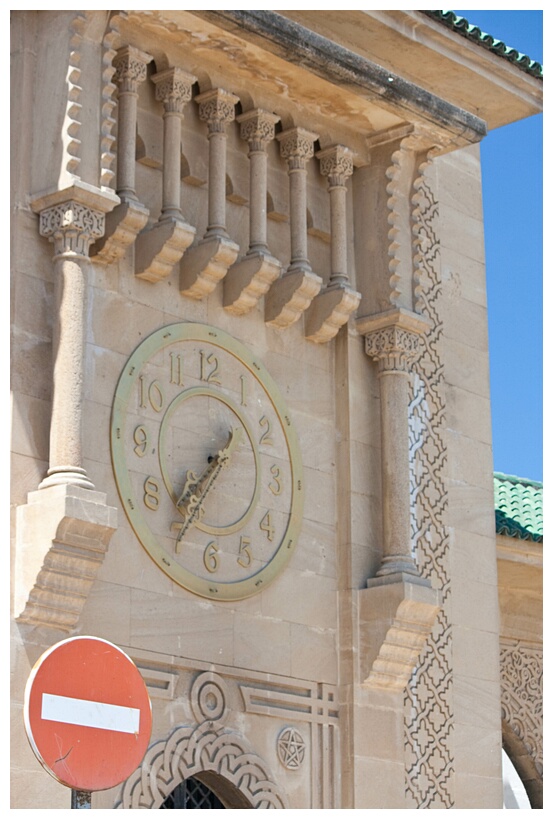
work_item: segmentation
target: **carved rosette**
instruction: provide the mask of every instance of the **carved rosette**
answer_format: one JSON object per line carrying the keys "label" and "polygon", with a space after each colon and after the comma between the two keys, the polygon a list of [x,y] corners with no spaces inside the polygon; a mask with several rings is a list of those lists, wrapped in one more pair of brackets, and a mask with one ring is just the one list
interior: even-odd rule
{"label": "carved rosette", "polygon": [[367,334],[365,338],[365,351],[369,356],[378,361],[380,372],[387,371],[393,371],[408,372],[411,363],[420,351],[420,334],[397,326],[391,325]]}
{"label": "carved rosette", "polygon": [[105,213],[71,199],[65,202],[44,209],[40,213],[40,223],[39,228],[40,234],[54,243],[55,255],[67,253],[88,257],[90,245],[95,241],[103,236],[105,225]]}
{"label": "carved rosette", "polygon": [[280,143],[280,147],[281,157],[288,162],[289,170],[306,169],[306,163],[314,156],[314,143],[319,136],[300,127],[290,129],[278,135],[277,138]]}
{"label": "carved rosette", "polygon": [[151,56],[131,46],[127,46],[118,50],[113,62],[115,70],[113,77],[113,82],[119,86],[120,93],[137,93],[139,83],[143,82],[146,78],[146,66],[152,60]]}
{"label": "carved rosette", "polygon": [[353,173],[353,155],[350,149],[344,146],[336,145],[318,152],[317,157],[320,161],[320,171],[322,175],[328,178],[329,190],[336,187],[345,187],[346,181]]}
{"label": "carved rosette", "polygon": [[152,76],[152,80],[155,85],[155,95],[157,100],[163,103],[165,112],[182,115],[185,103],[191,99],[192,91],[192,86],[196,80],[195,76],[189,74],[183,70],[178,68],[169,68]]}
{"label": "carved rosette", "polygon": [[231,93],[219,88],[205,92],[196,97],[196,101],[199,105],[199,118],[207,123],[209,137],[213,134],[225,132],[226,123],[233,121],[235,117],[235,106],[239,102],[239,98]]}
{"label": "carved rosette", "polygon": [[278,116],[261,109],[254,109],[238,116],[237,120],[240,124],[240,134],[242,139],[248,143],[251,152],[264,152],[267,144],[271,142],[275,137],[275,125],[280,119]]}

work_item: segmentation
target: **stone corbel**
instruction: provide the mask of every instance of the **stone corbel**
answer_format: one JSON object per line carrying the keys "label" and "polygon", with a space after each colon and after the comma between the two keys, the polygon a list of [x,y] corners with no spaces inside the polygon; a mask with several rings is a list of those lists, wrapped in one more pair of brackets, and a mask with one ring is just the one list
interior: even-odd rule
{"label": "stone corbel", "polygon": [[321,277],[313,272],[307,256],[307,163],[314,155],[314,145],[317,135],[302,128],[291,128],[278,135],[281,149],[281,155],[288,163],[290,202],[291,258],[289,269],[274,282],[265,300],[265,322],[274,328],[283,329],[297,321],[307,309],[316,295],[320,292],[323,283]]}
{"label": "stone corbel", "polygon": [[241,315],[250,311],[267,292],[272,283],[279,277],[281,267],[280,262],[269,252],[267,244],[267,153],[266,146],[274,139],[275,125],[279,120],[278,116],[260,109],[254,109],[236,117],[241,126],[241,137],[249,144],[250,174],[250,242],[247,254],[233,264],[224,280],[223,304],[226,310],[235,315]]}
{"label": "stone corbel", "polygon": [[316,343],[325,343],[332,339],[355,311],[360,303],[361,295],[350,286],[347,261],[346,180],[353,172],[353,160],[351,152],[347,147],[337,145],[318,152],[321,174],[327,177],[330,197],[331,229],[331,276],[328,284],[314,299],[305,316],[305,334],[308,339]]}
{"label": "stone corbel", "polygon": [[109,264],[123,257],[129,247],[133,245],[138,235],[146,225],[149,217],[149,211],[138,199],[135,188],[135,164],[138,85],[146,79],[146,66],[152,59],[151,55],[142,52],[135,48],[127,46],[118,51],[113,62],[115,70],[113,81],[118,87],[117,193],[121,202],[114,210],[107,215],[104,236],[96,242],[91,251],[92,258],[98,263]]}
{"label": "stone corbel", "polygon": [[180,291],[182,295],[195,299],[201,299],[209,295],[223,278],[238,256],[239,246],[231,240],[226,229],[226,125],[235,119],[235,107],[240,98],[222,89],[213,89],[200,94],[195,98],[199,106],[199,118],[207,123],[209,147],[208,218],[208,227],[202,240],[188,249],[182,258],[180,277]]}
{"label": "stone corbel", "polygon": [[380,314],[357,320],[357,329],[365,337],[366,353],[378,362],[379,370],[381,421],[381,462],[383,546],[381,564],[375,576],[367,581],[367,589],[360,591],[360,626],[365,647],[361,657],[361,670],[365,686],[391,690],[404,689],[416,664],[421,650],[432,629],[440,607],[439,594],[420,573],[411,547],[409,465],[409,427],[408,420],[410,363],[417,357],[421,335],[429,330],[430,322],[423,316],[401,308],[395,308]]}
{"label": "stone corbel", "polygon": [[18,623],[44,626],[70,632],[76,628],[82,610],[97,573],[101,566],[112,535],[117,526],[117,509],[106,504],[106,494],[66,484],[53,486],[29,493],[27,504],[18,508],[15,577],[15,611],[19,612]]}
{"label": "stone corbel", "polygon": [[136,243],[136,256],[135,275],[140,278],[152,282],[158,282],[168,277],[194,239],[196,230],[184,220],[180,207],[181,191],[180,165],[181,159],[181,123],[183,116],[184,104],[191,99],[192,86],[197,79],[178,68],[170,68],[153,75],[152,80],[156,87],[156,99],[162,102],[164,107],[163,123],[164,127],[163,182],[162,208],[159,220],[153,227],[140,233]]}

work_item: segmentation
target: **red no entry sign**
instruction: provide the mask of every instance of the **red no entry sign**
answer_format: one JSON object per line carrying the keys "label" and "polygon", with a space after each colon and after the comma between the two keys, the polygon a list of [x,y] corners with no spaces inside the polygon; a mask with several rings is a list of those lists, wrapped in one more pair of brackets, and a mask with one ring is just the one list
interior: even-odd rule
{"label": "red no entry sign", "polygon": [[61,783],[76,790],[85,791],[105,790],[123,782],[141,763],[150,739],[152,723],[151,706],[146,686],[137,668],[127,655],[114,645],[102,639],[91,637],[74,637],[57,644],[44,653],[33,668],[26,686],[24,712],[25,726],[30,743],[41,764]]}

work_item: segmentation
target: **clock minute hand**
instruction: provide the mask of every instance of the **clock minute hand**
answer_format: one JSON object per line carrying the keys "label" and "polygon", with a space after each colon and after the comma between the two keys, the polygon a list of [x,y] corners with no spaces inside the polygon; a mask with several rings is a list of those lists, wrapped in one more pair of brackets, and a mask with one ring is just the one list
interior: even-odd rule
{"label": "clock minute hand", "polygon": [[242,427],[235,427],[230,431],[228,440],[224,448],[211,458],[208,466],[199,478],[190,470],[187,474],[187,478],[183,492],[177,503],[178,508],[184,507],[184,522],[177,537],[177,543],[179,543],[190,526],[202,518],[205,511],[203,503],[209,491],[223,468],[227,468],[230,462],[231,456],[240,443],[242,436]]}

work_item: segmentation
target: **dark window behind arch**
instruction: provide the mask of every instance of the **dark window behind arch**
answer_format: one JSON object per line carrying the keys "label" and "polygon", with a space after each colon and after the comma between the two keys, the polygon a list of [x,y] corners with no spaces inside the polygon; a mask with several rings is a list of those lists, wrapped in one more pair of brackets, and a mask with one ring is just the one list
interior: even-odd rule
{"label": "dark window behind arch", "polygon": [[224,809],[225,805],[221,802],[209,787],[193,777],[190,777],[179,784],[166,798],[159,808],[164,809]]}

